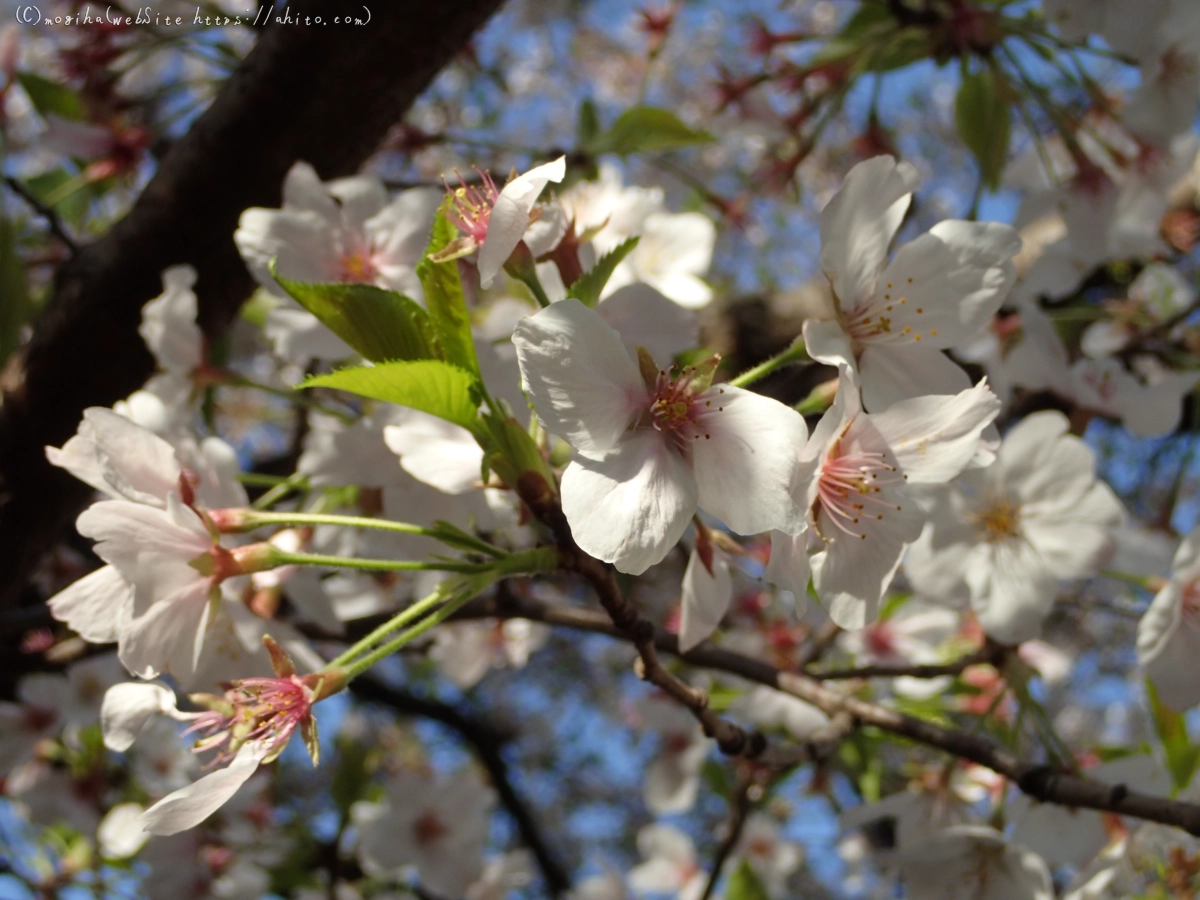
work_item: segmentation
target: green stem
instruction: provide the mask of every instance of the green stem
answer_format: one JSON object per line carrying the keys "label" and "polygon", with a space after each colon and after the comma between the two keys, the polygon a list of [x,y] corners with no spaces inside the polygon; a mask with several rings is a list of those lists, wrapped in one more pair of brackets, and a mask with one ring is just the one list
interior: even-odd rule
{"label": "green stem", "polygon": [[245,532],[269,525],[291,526],[302,525],[330,525],[348,527],[355,527],[419,535],[434,536],[436,531],[421,526],[379,518],[285,511],[279,512],[253,510],[245,511],[236,528],[236,532]]}
{"label": "green stem", "polygon": [[802,362],[810,359],[802,339],[797,339],[788,349],[739,375],[735,378],[730,380],[729,384],[735,387],[745,387],[765,377],[778,369],[795,362]]}
{"label": "green stem", "polygon": [[402,632],[390,641],[345,667],[345,673],[348,680],[358,676],[382,660],[390,656],[405,645],[450,617],[475,596],[474,592],[466,592],[450,600],[445,605],[410,628]]}
{"label": "green stem", "polygon": [[288,478],[275,484],[252,504],[253,509],[265,509],[295,490],[307,487],[307,477],[300,473],[296,473]]}
{"label": "green stem", "polygon": [[541,308],[546,308],[550,306],[551,302],[544,290],[535,272],[526,273],[522,272],[516,276],[530,291]]}
{"label": "green stem", "polygon": [[445,596],[440,588],[407,607],[391,619],[358,641],[337,657],[326,665],[328,669],[347,665],[352,660],[369,650],[372,646],[398,629],[434,609],[444,600]]}
{"label": "green stem", "polygon": [[[443,584],[431,594],[415,602],[353,645],[329,663],[326,668],[344,667],[361,654],[366,653],[373,645],[398,629],[431,612],[444,602],[457,603],[455,610],[461,605],[452,594],[446,595]],[[476,568],[477,573],[494,573],[495,577],[480,584],[478,590],[468,591],[462,602],[475,596],[495,580],[506,576],[552,570],[559,565],[558,551],[552,547],[540,547],[532,550],[511,554],[501,559]],[[401,644],[396,644],[385,655],[391,654]],[[353,670],[355,675],[370,665]]]}
{"label": "green stem", "polygon": [[477,574],[488,570],[489,564],[461,562],[448,560],[431,562],[423,562],[404,560],[391,560],[367,559],[319,554],[280,551],[278,558],[278,565],[311,565],[379,571],[440,571],[467,574]]}

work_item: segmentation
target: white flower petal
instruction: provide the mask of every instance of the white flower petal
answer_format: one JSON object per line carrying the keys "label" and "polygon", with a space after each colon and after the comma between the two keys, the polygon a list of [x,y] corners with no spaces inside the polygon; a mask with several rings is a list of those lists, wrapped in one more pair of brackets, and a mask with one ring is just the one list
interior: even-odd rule
{"label": "white flower petal", "polygon": [[418,480],[451,494],[460,494],[475,489],[481,478],[483,451],[470,433],[463,428],[431,415],[412,410],[405,410],[401,424],[385,426],[383,436],[388,448],[400,456],[400,466]]}
{"label": "white flower petal", "polygon": [[663,435],[652,429],[643,429],[630,434],[614,451],[598,459],[579,457],[569,465],[563,475],[561,487],[563,509],[577,543],[587,553],[635,576],[663,559],[681,537],[696,509],[698,491],[692,471]]}
{"label": "white flower petal", "polygon": [[645,347],[654,359],[666,361],[683,351],[696,346],[699,338],[699,326],[697,314],[668,299],[665,295],[648,284],[634,283],[621,288],[613,293],[596,307],[597,312],[621,337],[631,356],[635,354],[637,345]]}
{"label": "white flower petal", "polygon": [[241,786],[246,783],[258,768],[267,751],[266,746],[259,743],[247,743],[240,748],[232,762],[226,767],[212,772],[186,787],[176,791],[156,803],[144,812],[139,820],[145,831],[158,835],[171,835],[191,828],[201,823],[232,798]]}
{"label": "white flower petal", "polygon": [[917,172],[907,163],[898,163],[891,156],[879,156],[856,165],[847,175],[842,188],[821,213],[820,230],[820,266],[830,279],[841,309],[848,312],[873,296],[877,276],[886,259],[888,247],[901,223],[918,182]]}
{"label": "white flower petal", "polygon": [[802,608],[806,601],[810,574],[810,567],[807,550],[809,535],[807,530],[796,535],[789,535],[776,530],[771,533],[771,543],[770,556],[763,578],[781,589],[793,592],[797,609]]}
{"label": "white flower petal", "polygon": [[686,652],[696,646],[714,632],[729,608],[732,597],[732,579],[728,562],[723,553],[713,550],[713,574],[709,572],[693,549],[682,581],[682,611],[679,635],[679,649]]}
{"label": "white flower petal", "polygon": [[1137,647],[1139,660],[1162,702],[1173,710],[1186,710],[1200,703],[1200,683],[1195,662],[1200,656],[1200,624],[1193,615],[1184,614],[1183,605],[1183,593],[1186,587],[1172,579],[1156,596],[1138,624]]}
{"label": "white flower petal", "polygon": [[872,344],[863,349],[859,361],[864,408],[873,413],[882,412],[894,403],[928,395],[957,394],[971,387],[970,378],[960,366],[939,350],[921,345],[902,345]]}
{"label": "white flower petal", "polygon": [[528,229],[530,214],[537,199],[548,182],[561,182],[565,174],[565,156],[554,161],[534,168],[508,183],[501,191],[489,216],[487,234],[479,253],[478,263],[481,286],[487,289]]}
{"label": "white flower petal", "polygon": [[119,752],[127,750],[133,743],[149,719],[155,714],[168,714],[175,711],[176,703],[174,693],[159,684],[129,682],[112,686],[106,691],[101,707],[101,725],[104,743],[108,749]]}
{"label": "white flower petal", "polygon": [[636,364],[625,349],[620,337],[597,313],[576,300],[568,298],[519,321],[511,339],[518,355],[524,387],[545,427],[584,454],[598,454],[611,450],[647,403],[647,390]]}
{"label": "white flower petal", "polygon": [[133,588],[113,565],[106,565],[65,588],[46,602],[52,615],[57,620],[65,623],[86,641],[99,644],[115,642],[131,613],[133,598]]}
{"label": "white flower petal", "polygon": [[872,424],[888,444],[908,482],[914,484],[944,483],[958,475],[976,454],[982,430],[996,418],[1002,404],[984,382],[954,396],[932,395],[901,401],[870,417]]}
{"label": "white flower petal", "polygon": [[733,531],[745,535],[777,530],[793,533],[804,529],[805,511],[793,501],[791,493],[799,452],[808,438],[805,420],[798,413],[775,400],[731,386],[718,386],[705,395],[709,399],[696,421],[696,429],[704,435],[690,445],[700,508],[724,522]]}
{"label": "white flower petal", "polygon": [[803,325],[803,334],[807,352],[814,360],[854,371],[857,371],[856,359],[850,338],[839,322],[831,320],[807,319]]}

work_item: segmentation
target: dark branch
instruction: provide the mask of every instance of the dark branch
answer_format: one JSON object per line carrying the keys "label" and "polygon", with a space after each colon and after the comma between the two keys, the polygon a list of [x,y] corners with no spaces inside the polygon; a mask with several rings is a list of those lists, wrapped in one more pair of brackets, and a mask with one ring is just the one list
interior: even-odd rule
{"label": "dark branch", "polygon": [[909,677],[921,679],[931,679],[951,675],[958,675],[971,666],[982,664],[1000,665],[1009,649],[989,640],[982,648],[953,662],[942,664],[921,664],[915,665],[881,664],[839,670],[817,671],[804,670],[805,674],[819,681],[861,679],[879,677]]}
{"label": "dark branch", "polygon": [[[784,671],[758,659],[706,644],[680,654],[676,636],[656,628],[651,641],[658,650],[676,655],[689,664],[728,673],[776,689],[810,703],[834,719],[872,726],[983,766],[1007,777],[1027,794],[1040,801],[1071,807],[1099,810],[1173,826],[1200,837],[1200,805],[1151,796],[1054,769],[1042,763],[1027,760],[981,736],[942,726],[888,709],[859,698],[834,691],[812,677]],[[628,640],[627,636],[601,615],[588,610],[547,604],[528,598],[519,598],[514,605],[503,608],[480,606],[471,610],[472,615],[514,616]]]}
{"label": "dark branch", "polygon": [[659,660],[655,643],[655,625],[641,615],[624,596],[610,567],[582,551],[575,542],[557,497],[537,473],[525,473],[517,487],[521,498],[537,518],[551,529],[560,551],[564,567],[582,576],[590,583],[609,618],[620,634],[633,643],[639,655],[635,668],[640,678],[654,685],[688,709],[700,724],[706,736],[714,739],[723,753],[735,756],[757,757],[766,749],[765,738],[757,731],[747,731],[721,717],[708,708],[708,698],[705,692],[688,684],[668,671]]}
{"label": "dark branch", "polygon": [[[171,265],[189,263],[197,268],[200,325],[211,339],[223,333],[254,286],[231,240],[241,212],[251,206],[279,206],[283,176],[294,162],[306,159],[325,178],[350,174],[368,157],[434,77],[499,5],[501,0],[461,0],[451,3],[392,0],[372,6],[373,22],[362,28],[269,27],[261,31],[257,44],[185,136],[174,142],[130,212],[103,237],[85,247],[57,271],[52,299],[35,325],[32,340],[11,358],[0,381],[0,607],[11,605],[39,557],[55,540],[90,494],[90,488],[46,463],[43,447],[61,444],[72,435],[86,406],[108,406],[143,386],[154,364],[137,331],[142,305],[161,292],[161,272]],[[346,12],[343,0],[291,0],[292,15],[332,17]]]}
{"label": "dark branch", "polygon": [[47,206],[22,182],[18,179],[10,176],[5,178],[5,183],[46,222],[52,234],[60,240],[68,249],[72,255],[78,252],[78,246],[76,242],[66,229],[57,214],[52,208]]}
{"label": "dark branch", "polygon": [[502,750],[507,738],[487,722],[471,717],[452,706],[390,687],[367,675],[351,681],[349,688],[354,695],[363,700],[385,706],[399,714],[426,718],[441,723],[454,731],[471,746],[477,758],[487,771],[501,803],[515,823],[523,841],[534,855],[550,893],[557,898],[571,888],[570,876],[548,844],[532,811],[515,789]]}

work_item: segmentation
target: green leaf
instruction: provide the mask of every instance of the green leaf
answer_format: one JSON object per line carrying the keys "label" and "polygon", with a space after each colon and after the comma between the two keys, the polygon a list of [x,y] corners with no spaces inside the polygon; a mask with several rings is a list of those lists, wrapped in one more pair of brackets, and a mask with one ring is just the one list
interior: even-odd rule
{"label": "green leaf", "polygon": [[573,297],[590,307],[595,307],[599,300],[603,290],[616,268],[637,245],[639,238],[635,236],[627,239],[597,261],[593,268],[575,281],[568,291],[568,297]]}
{"label": "green leaf", "polygon": [[990,66],[978,72],[965,75],[956,98],[955,111],[956,128],[960,138],[976,158],[984,184],[991,190],[996,190],[1007,159],[1011,128],[1011,115],[1007,99],[1007,86]]}
{"label": "green leaf", "polygon": [[16,253],[15,227],[8,217],[0,217],[0,365],[21,343],[21,331],[33,316],[35,309],[28,290],[23,263]]}
{"label": "green leaf", "polygon": [[758,877],[747,861],[743,860],[730,877],[726,891],[726,900],[772,900],[769,896]]}
{"label": "green leaf", "polygon": [[77,94],[66,86],[31,72],[17,72],[17,79],[37,111],[44,117],[51,113],[67,119],[80,121],[86,119],[86,109]]}
{"label": "green leaf", "polygon": [[[25,185],[39,200],[48,205],[56,194],[62,195],[62,189],[69,183],[77,184],[79,177],[63,168],[58,168],[26,179]],[[86,185],[70,192],[60,200],[53,204],[53,208],[64,222],[76,225],[81,224],[95,193],[94,185]]]}
{"label": "green leaf", "polygon": [[477,436],[482,433],[482,423],[478,416],[478,380],[461,368],[439,360],[421,360],[382,363],[372,367],[354,367],[307,378],[300,388],[325,387],[347,391],[365,397],[422,411],[462,426]]}
{"label": "green leaf", "polygon": [[1170,709],[1161,702],[1152,683],[1147,680],[1146,687],[1156,732],[1164,748],[1168,771],[1172,777],[1174,786],[1178,791],[1188,786],[1200,763],[1200,749],[1193,744],[1189,737],[1184,716],[1180,713]]}
{"label": "green leaf", "polygon": [[276,276],[276,280],[286,292],[366,359],[376,362],[442,358],[430,315],[409,297],[371,285],[356,283],[315,284],[290,281]]}
{"label": "green leaf", "polygon": [[706,132],[690,128],[673,113],[667,110],[648,106],[635,106],[624,112],[607,132],[597,138],[593,150],[597,153],[612,153],[624,156],[639,152],[672,150],[713,141],[713,136]]}
{"label": "green leaf", "polygon": [[580,105],[578,116],[577,131],[577,138],[580,148],[586,150],[591,148],[600,136],[601,132],[601,126],[595,103],[589,98],[585,98]]}
{"label": "green leaf", "polygon": [[454,241],[458,232],[440,210],[434,222],[426,254],[418,265],[416,271],[425,295],[425,304],[442,352],[442,358],[479,378],[480,374],[457,262],[435,263],[427,257],[441,250]]}

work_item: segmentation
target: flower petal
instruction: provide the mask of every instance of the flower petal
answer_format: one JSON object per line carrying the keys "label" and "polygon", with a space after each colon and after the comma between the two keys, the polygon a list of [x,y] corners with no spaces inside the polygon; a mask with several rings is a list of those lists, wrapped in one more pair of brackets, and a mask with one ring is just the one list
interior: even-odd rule
{"label": "flower petal", "polygon": [[928,395],[942,395],[957,394],[971,387],[970,378],[960,366],[939,350],[921,345],[897,345],[873,344],[863,348],[859,361],[864,408],[875,413],[882,412],[894,403]]}
{"label": "flower petal", "polygon": [[561,485],[562,505],[576,542],[586,553],[613,565],[621,572],[637,575],[661,560],[680,539],[696,509],[698,489],[691,469],[660,433],[650,428],[631,433],[615,450],[597,459],[579,456],[564,472]]}
{"label": "flower petal", "polygon": [[771,543],[770,556],[763,578],[781,589],[793,592],[797,611],[803,608],[807,598],[809,581],[811,572],[807,550],[809,535],[807,530],[795,535],[789,535],[777,530],[771,533]]}
{"label": "flower petal", "polygon": [[127,682],[110,687],[105,693],[100,714],[104,744],[108,749],[119,752],[127,750],[133,743],[150,717],[157,714],[168,714],[176,710],[175,694],[160,684]]}
{"label": "flower petal", "polygon": [[696,313],[679,305],[648,284],[635,283],[620,288],[596,307],[597,312],[620,336],[631,356],[635,354],[637,346],[644,346],[656,360],[669,360],[679,353],[696,346],[699,338],[699,325]]}
{"label": "flower petal", "polygon": [[548,182],[561,182],[565,174],[565,156],[554,161],[537,167],[509,182],[501,191],[489,216],[487,234],[479,253],[478,264],[481,287],[488,288],[529,227],[529,216],[538,197]]}
{"label": "flower petal", "polygon": [[483,452],[473,437],[463,428],[431,415],[413,410],[404,410],[401,424],[385,426],[383,436],[388,448],[400,456],[400,466],[415,478],[446,493],[460,494],[474,489],[481,478]]}
{"label": "flower petal", "polygon": [[585,454],[602,454],[614,448],[632,422],[648,404],[647,391],[636,364],[624,348],[620,336],[593,310],[572,298],[555,304],[519,321],[511,339],[516,349],[524,386],[546,428]]}
{"label": "flower petal", "polygon": [[805,511],[793,501],[791,493],[800,450],[808,439],[806,423],[799,413],[770,398],[731,386],[719,386],[703,395],[710,399],[695,422],[702,436],[690,445],[700,508],[724,522],[733,531],[745,535],[777,530],[793,533],[804,529]]}
{"label": "flower petal", "polygon": [[686,652],[696,646],[713,633],[728,610],[732,597],[732,579],[728,562],[723,553],[715,551],[713,555],[713,574],[710,574],[694,549],[683,577],[682,588],[682,611],[679,635],[679,649]]}
{"label": "flower petal", "polygon": [[171,835],[194,827],[202,822],[233,797],[237,790],[250,779],[267,753],[267,747],[255,741],[242,746],[229,766],[212,772],[195,782],[168,795],[145,811],[139,820],[145,831],[159,835]]}
{"label": "flower petal", "polygon": [[73,583],[48,600],[47,604],[54,619],[65,623],[87,642],[103,644],[116,641],[131,612],[133,600],[133,588],[113,565],[106,565]]}
{"label": "flower petal", "polygon": [[850,312],[860,303],[869,301],[874,294],[876,278],[886,259],[888,247],[901,223],[919,179],[914,168],[889,156],[879,156],[857,164],[847,175],[842,187],[821,213],[820,230],[820,266],[830,279],[841,309]]}
{"label": "flower petal", "polygon": [[914,484],[944,483],[958,475],[976,454],[982,430],[994,420],[1000,409],[1000,401],[988,388],[985,380],[978,385],[953,396],[937,395],[924,396],[895,403],[883,412],[870,415],[871,423],[888,444],[908,482]]}

